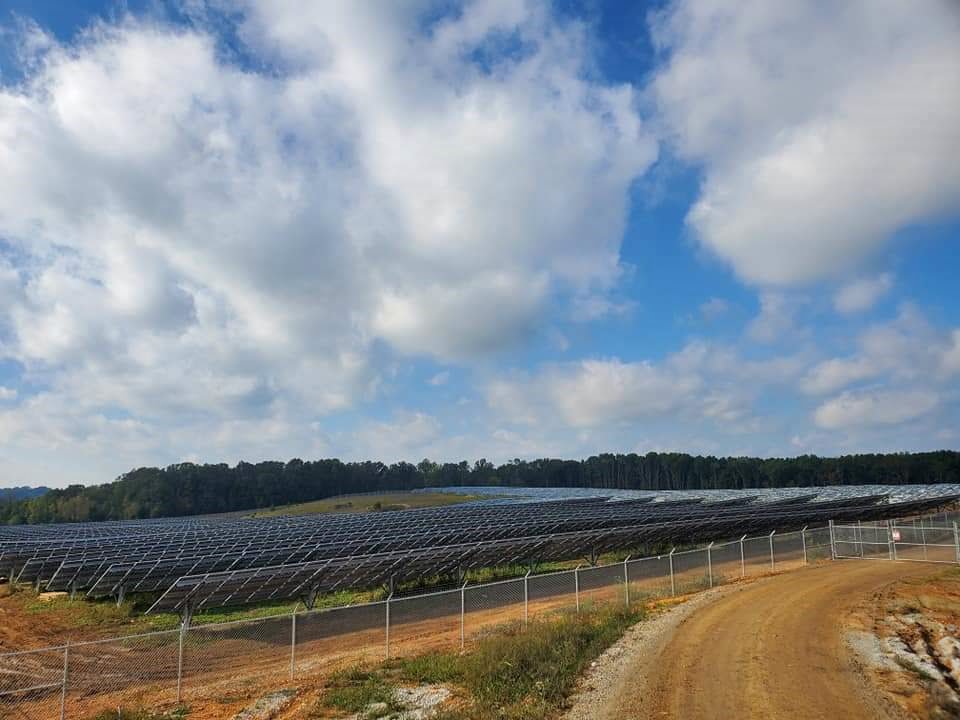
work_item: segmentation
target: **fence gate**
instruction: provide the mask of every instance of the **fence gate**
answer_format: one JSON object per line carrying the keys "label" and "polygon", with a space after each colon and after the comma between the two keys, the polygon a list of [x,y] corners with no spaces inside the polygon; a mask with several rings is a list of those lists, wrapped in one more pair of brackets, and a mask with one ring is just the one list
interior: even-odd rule
{"label": "fence gate", "polygon": [[833,557],[840,559],[878,559],[960,564],[960,538],[956,524],[939,518],[926,517],[906,520],[832,524],[831,542]]}

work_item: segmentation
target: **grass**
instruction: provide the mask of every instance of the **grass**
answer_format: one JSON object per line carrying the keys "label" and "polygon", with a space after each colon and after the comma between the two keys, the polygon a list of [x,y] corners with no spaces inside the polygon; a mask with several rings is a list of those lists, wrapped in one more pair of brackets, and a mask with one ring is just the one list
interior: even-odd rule
{"label": "grass", "polygon": [[365,495],[341,496],[303,503],[256,511],[251,514],[252,517],[274,517],[282,515],[303,515],[323,513],[378,512],[417,508],[444,506],[462,503],[481,498],[471,495],[461,495],[450,493],[395,492]]}
{"label": "grass", "polygon": [[[143,615],[154,599],[146,596],[136,596],[119,605],[112,601],[89,601],[82,598],[72,600],[65,594],[40,595],[31,587],[20,587],[13,593],[6,591],[0,598],[12,594],[20,603],[23,612],[70,629],[123,629],[124,634],[169,630],[179,628],[180,616],[169,613]],[[191,624],[200,625],[266,618],[291,613],[295,605],[289,601],[283,601],[236,608],[214,608],[196,613]],[[353,591],[345,590],[320,596],[316,600],[315,609],[338,607],[374,601],[385,598],[386,592],[379,588],[368,591]]]}
{"label": "grass", "polygon": [[[377,717],[394,713],[405,709],[394,700],[395,684],[387,680],[382,676],[359,667],[355,667],[336,674],[330,680],[324,695],[324,705],[334,709],[355,714],[365,712],[370,717]],[[378,711],[368,710],[373,704],[382,706]]]}
{"label": "grass", "polygon": [[631,609],[595,609],[579,614],[570,612],[535,621],[525,628],[519,624],[505,626],[502,634],[483,638],[471,653],[433,653],[406,659],[397,659],[372,667],[359,666],[341,673],[332,680],[321,700],[322,706],[355,713],[361,712],[373,703],[388,703],[382,715],[389,714],[395,688],[405,684],[445,684],[457,686],[463,700],[458,708],[444,711],[435,716],[438,720],[543,720],[556,714],[573,690],[576,680],[588,664],[619,638],[627,628],[645,617],[646,610],[639,605]]}

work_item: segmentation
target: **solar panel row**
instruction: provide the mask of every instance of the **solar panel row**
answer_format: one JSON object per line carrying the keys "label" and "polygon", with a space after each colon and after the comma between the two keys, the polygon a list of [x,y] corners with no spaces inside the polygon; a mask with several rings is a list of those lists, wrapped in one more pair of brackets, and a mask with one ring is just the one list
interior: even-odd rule
{"label": "solar panel row", "polygon": [[694,542],[746,533],[768,532],[776,528],[791,529],[835,518],[849,521],[895,517],[924,511],[944,504],[936,499],[875,506],[871,503],[824,507],[817,504],[787,508],[781,513],[753,513],[745,511],[713,517],[650,523],[626,527],[499,540],[321,560],[312,562],[185,576],[176,581],[151,608],[148,612],[191,612],[205,608],[247,604],[268,601],[300,599],[310,607],[317,594],[344,588],[367,587],[495,565],[542,562],[635,547],[641,544]]}
{"label": "solar panel row", "polygon": [[34,583],[49,590],[86,591],[91,598],[164,591],[150,611],[170,610],[188,613],[207,607],[296,598],[311,603],[318,593],[344,588],[362,588],[430,576],[460,573],[475,567],[565,559],[612,550],[627,550],[664,543],[682,544],[825,522],[829,519],[882,519],[922,511],[955,501],[956,497],[925,497],[898,503],[886,502],[886,495],[829,494],[799,493],[779,497],[760,491],[719,497],[713,502],[703,502],[700,496],[682,495],[670,501],[655,501],[652,495],[611,499],[598,495],[527,502],[485,502],[383,513],[248,518],[235,515],[66,525],[0,528],[0,577]]}

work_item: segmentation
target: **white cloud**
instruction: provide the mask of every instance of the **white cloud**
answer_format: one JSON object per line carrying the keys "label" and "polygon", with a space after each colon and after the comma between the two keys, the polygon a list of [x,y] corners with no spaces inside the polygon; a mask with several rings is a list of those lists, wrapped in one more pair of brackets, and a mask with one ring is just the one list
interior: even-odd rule
{"label": "white cloud", "polygon": [[760,295],[760,313],[751,322],[747,329],[748,336],[757,342],[770,343],[780,340],[794,332],[797,328],[794,317],[800,301],[778,292],[765,292]]}
{"label": "white cloud", "polygon": [[849,356],[829,358],[810,368],[801,383],[801,388],[808,394],[828,394],[862,381],[882,379],[887,386],[903,386],[920,383],[932,388],[943,388],[954,374],[960,371],[960,363],[954,364],[958,331],[945,332],[931,326],[915,306],[907,304],[901,308],[896,318],[888,322],[873,324],[856,338],[857,352]]}
{"label": "white cloud", "polygon": [[803,390],[810,394],[824,394],[833,392],[854,383],[877,376],[883,370],[880,365],[869,358],[856,357],[854,358],[835,358],[824,361],[813,367],[804,379],[802,385]]}
{"label": "white cloud", "polygon": [[960,373],[960,329],[957,329],[952,332],[949,343],[943,353],[941,364],[941,371],[945,376],[949,377]]}
{"label": "white cloud", "polygon": [[940,401],[934,392],[916,390],[918,391],[876,391],[846,392],[821,404],[816,410],[814,418],[817,425],[823,429],[838,430],[869,426],[897,424],[916,419],[934,410]]}
{"label": "white cloud", "polygon": [[593,294],[588,296],[574,298],[571,319],[576,322],[589,322],[610,316],[622,316],[630,313],[636,304],[631,301],[625,301],[617,302],[604,295]]}
{"label": "white cloud", "polygon": [[[569,428],[607,428],[619,425],[637,425],[708,420],[725,423],[744,420],[752,415],[755,397],[764,389],[796,378],[804,366],[800,357],[780,357],[759,361],[746,360],[730,349],[693,341],[679,352],[672,354],[659,363],[644,361],[626,362],[616,358],[588,360],[547,366],[534,374],[521,373],[513,377],[498,378],[488,385],[487,403],[500,417],[522,425],[547,426],[559,424]],[[724,424],[723,431],[732,429]]]}
{"label": "white cloud", "polygon": [[731,3],[696,0],[675,0],[656,19],[653,38],[668,61],[655,75],[649,90],[665,134],[681,157],[704,168],[702,192],[687,218],[703,245],[731,264],[741,278],[760,284],[788,284],[815,280],[847,269],[886,242],[893,232],[913,222],[955,212],[960,203],[960,164],[949,161],[960,142],[960,16],[952,0],[932,0],[919,5],[891,0],[864,0],[835,4],[761,0]]}
{"label": "white cloud", "polygon": [[[596,81],[585,26],[559,20],[541,3],[476,2],[428,23],[417,3],[370,6],[352,2],[302,3],[250,2],[240,8],[238,35],[251,66],[230,64],[204,23],[181,29],[130,18],[94,27],[71,47],[33,33],[23,43],[29,57],[22,85],[0,87],[0,229],[17,263],[0,256],[0,357],[13,358],[49,397],[7,419],[7,447],[18,447],[46,409],[71,407],[78,420],[127,416],[165,437],[178,457],[181,448],[163,431],[172,424],[190,426],[198,437],[214,438],[232,423],[302,424],[372,396],[381,383],[380,340],[393,352],[469,361],[523,341],[542,321],[549,301],[607,294],[621,275],[619,256],[629,185],[656,159],[656,144],[639,121],[632,89]],[[475,61],[507,35],[516,39],[524,52],[495,55],[492,66]]]}
{"label": "white cloud", "polygon": [[436,387],[445,385],[448,383],[450,376],[450,371],[442,371],[435,374],[428,380],[428,384]]}
{"label": "white cloud", "polygon": [[344,440],[351,447],[350,454],[359,459],[368,459],[375,458],[387,462],[402,460],[411,461],[427,456],[436,457],[437,444],[442,438],[442,426],[435,417],[422,412],[401,412],[389,421],[368,423]]}
{"label": "white cloud", "polygon": [[15,388],[10,388],[0,385],[0,401],[9,401],[14,400],[18,397],[18,392]]}
{"label": "white cloud", "polygon": [[842,287],[834,296],[834,307],[838,312],[846,314],[861,312],[869,309],[884,295],[893,287],[893,277],[888,273],[884,273],[872,278],[861,278]]}

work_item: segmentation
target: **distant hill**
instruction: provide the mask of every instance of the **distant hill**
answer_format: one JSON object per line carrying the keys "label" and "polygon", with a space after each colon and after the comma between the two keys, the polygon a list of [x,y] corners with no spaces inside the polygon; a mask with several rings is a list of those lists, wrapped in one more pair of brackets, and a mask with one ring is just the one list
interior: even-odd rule
{"label": "distant hill", "polygon": [[35,498],[45,494],[50,491],[50,488],[43,486],[38,487],[21,486],[9,488],[0,488],[0,501],[21,500]]}
{"label": "distant hill", "polygon": [[207,514],[302,503],[342,494],[453,486],[589,487],[602,489],[685,490],[728,488],[766,488],[834,485],[960,483],[960,451],[858,455],[829,458],[810,456],[771,458],[692,456],[684,453],[604,454],[584,459],[515,460],[497,466],[482,459],[471,464],[466,461],[438,464],[425,459],[419,463],[343,462],[339,460],[240,462],[237,466],[184,463],[161,468],[141,468],[130,471],[112,483],[92,487],[72,486],[14,502],[0,502],[0,524],[62,522]]}

